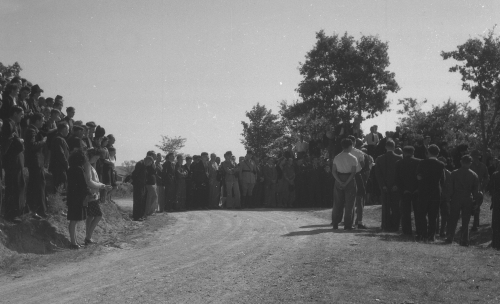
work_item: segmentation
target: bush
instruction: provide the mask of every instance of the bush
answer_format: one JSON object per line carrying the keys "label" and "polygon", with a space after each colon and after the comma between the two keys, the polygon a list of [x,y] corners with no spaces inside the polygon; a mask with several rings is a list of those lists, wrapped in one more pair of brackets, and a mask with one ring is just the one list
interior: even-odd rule
{"label": "bush", "polygon": [[125,198],[132,197],[133,193],[133,185],[129,183],[127,183],[117,182],[117,186],[114,192],[113,191],[113,196],[119,198]]}

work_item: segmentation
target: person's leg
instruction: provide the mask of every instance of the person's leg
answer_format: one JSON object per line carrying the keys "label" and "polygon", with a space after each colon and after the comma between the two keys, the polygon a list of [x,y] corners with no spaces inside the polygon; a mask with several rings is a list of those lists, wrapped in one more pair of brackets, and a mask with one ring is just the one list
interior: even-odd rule
{"label": "person's leg", "polygon": [[233,188],[233,182],[231,181],[226,181],[225,183],[225,187],[227,192],[226,197],[226,206],[228,209],[232,209],[234,206]]}
{"label": "person's leg", "polygon": [[491,244],[492,248],[496,249],[500,249],[500,203],[496,197],[493,197],[492,200],[493,207],[492,214],[492,221],[491,225],[492,229],[492,240]]}
{"label": "person's leg", "polygon": [[408,192],[403,194],[401,201],[401,218],[402,230],[405,235],[411,235],[412,233],[411,212],[412,194]]}
{"label": "person's leg", "polygon": [[238,181],[235,181],[233,184],[234,203],[234,207],[237,208],[241,208],[240,192],[239,185]]}
{"label": "person's leg", "polygon": [[165,190],[164,186],[159,185],[158,184],[156,189],[158,200],[158,212],[160,212],[160,213],[164,211],[164,206]]}
{"label": "person's leg", "polygon": [[450,202],[450,216],[448,221],[447,232],[447,236],[446,241],[450,243],[453,242],[455,236],[456,228],[460,215],[461,209],[460,202],[453,198]]}
{"label": "person's leg", "polygon": [[247,187],[247,200],[248,208],[255,208],[253,201],[254,188],[256,184],[254,183],[249,183]]}
{"label": "person's leg", "polygon": [[[97,216],[93,217],[87,218],[86,225],[86,241],[92,240],[92,235],[94,230],[102,218],[102,216]],[[90,222],[89,220],[90,218]]]}
{"label": "person's leg", "polygon": [[445,237],[446,233],[446,231],[449,215],[450,213],[449,200],[445,198],[443,198],[441,202],[440,208],[441,224],[440,229],[440,233],[439,233],[441,237]]}
{"label": "person's leg", "polygon": [[476,205],[477,207],[473,213],[474,218],[473,225],[471,231],[477,231],[477,230],[479,226],[480,208],[483,202],[483,196],[481,195],[477,198]]}
{"label": "person's leg", "polygon": [[351,229],[353,224],[353,215],[355,207],[355,203],[357,190],[356,182],[353,180],[347,184],[344,190],[345,200],[345,206],[344,225],[344,229]]}
{"label": "person's leg", "polygon": [[462,222],[462,226],[461,237],[460,245],[465,246],[469,246],[469,224],[472,213],[473,202],[470,200],[464,199],[461,203]]}
{"label": "person's leg", "polygon": [[77,245],[76,236],[76,227],[78,222],[76,221],[70,221],[68,229],[69,231],[70,239],[70,243],[73,245]]}
{"label": "person's leg", "polygon": [[430,199],[429,211],[428,215],[429,219],[429,226],[427,238],[428,236],[429,240],[433,240],[435,239],[435,235],[437,231],[436,228],[437,221],[437,217],[439,210],[440,202],[440,198],[435,198],[431,200]]}
{"label": "person's leg", "polygon": [[342,212],[344,200],[344,190],[340,189],[340,187],[336,186],[334,188],[334,197],[332,209],[332,225],[334,229],[338,229],[338,224],[340,223],[342,216]]}
{"label": "person's leg", "polygon": [[245,182],[241,182],[241,208],[246,208],[248,207],[247,203],[247,199],[248,187],[249,183]]}

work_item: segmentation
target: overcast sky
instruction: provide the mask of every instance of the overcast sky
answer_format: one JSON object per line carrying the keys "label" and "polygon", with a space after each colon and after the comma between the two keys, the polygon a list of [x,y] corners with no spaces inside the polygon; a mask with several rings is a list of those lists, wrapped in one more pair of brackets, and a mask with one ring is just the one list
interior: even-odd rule
{"label": "overcast sky", "polygon": [[227,149],[240,156],[245,152],[240,142],[245,112],[258,102],[276,111],[280,100],[292,101],[298,99],[295,90],[301,79],[297,67],[315,43],[315,33],[323,28],[328,35],[347,32],[357,38],[361,35],[378,35],[381,40],[389,42],[390,70],[394,72],[401,89],[397,94],[389,94],[394,110],[362,124],[366,131],[375,122],[381,131],[393,130],[398,119],[395,113],[397,99],[407,97],[429,100],[430,104],[438,104],[450,98],[460,102],[468,101],[467,94],[461,90],[460,75],[447,72],[453,61],[443,61],[439,52],[452,50],[469,38],[484,34],[500,21],[500,1],[402,1],[398,0],[376,1],[273,1],[269,0],[247,1],[152,1],[0,0],[0,62],[7,65],[18,61],[23,68],[21,75],[44,89],[44,97],[63,96],[67,106],[75,106],[77,120],[95,121],[117,137],[118,162],[141,158],[159,142],[161,135],[187,137],[187,143],[182,151],[193,155],[205,151],[222,155]]}

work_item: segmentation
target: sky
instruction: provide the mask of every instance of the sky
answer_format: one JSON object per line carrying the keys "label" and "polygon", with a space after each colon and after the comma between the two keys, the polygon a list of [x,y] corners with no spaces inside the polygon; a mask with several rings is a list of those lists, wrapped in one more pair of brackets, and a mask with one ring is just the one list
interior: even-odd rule
{"label": "sky", "polygon": [[390,71],[395,72],[401,91],[387,96],[392,102],[390,111],[362,123],[366,132],[373,123],[379,125],[379,131],[394,130],[399,118],[396,113],[398,99],[409,97],[428,100],[427,108],[450,99],[460,102],[469,102],[468,94],[461,90],[460,75],[447,71],[455,62],[441,59],[440,51],[451,51],[468,39],[484,34],[500,21],[500,1],[421,1],[382,0],[364,1],[336,1],[208,0],[133,1],[129,0],[84,1],[70,0],[0,0],[0,62],[9,65],[17,61],[24,68],[20,75],[43,88],[45,97],[64,96],[65,106],[76,107],[75,120],[94,121],[116,136],[117,162],[142,159],[148,150],[156,150],[162,135],[186,137],[187,141],[181,152],[193,155],[204,151],[221,155],[229,149],[237,156],[244,154],[241,120],[247,120],[244,114],[259,102],[276,113],[281,100],[292,102],[300,98],[295,91],[301,79],[298,67],[315,43],[315,33],[323,29],[327,35],[348,33],[358,39],[362,35],[378,35],[381,40],[389,42]]}

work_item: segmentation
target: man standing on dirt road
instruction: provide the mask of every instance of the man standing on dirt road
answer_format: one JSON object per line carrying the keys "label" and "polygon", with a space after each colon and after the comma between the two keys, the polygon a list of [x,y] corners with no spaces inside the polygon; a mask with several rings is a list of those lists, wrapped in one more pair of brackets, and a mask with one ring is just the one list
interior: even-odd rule
{"label": "man standing on dirt road", "polygon": [[396,178],[397,186],[401,196],[401,222],[403,234],[410,236],[412,235],[412,222],[411,224],[412,211],[417,207],[418,191],[418,182],[416,174],[420,160],[414,157],[414,146],[405,146],[403,149],[403,159],[398,161],[396,164]]}
{"label": "man standing on dirt road", "polygon": [[136,163],[134,171],[132,173],[133,197],[133,221],[142,221],[144,220],[146,204],[146,191],[147,171],[147,167],[152,165],[154,159],[150,156],[146,156],[146,158]]}
{"label": "man standing on dirt road", "polygon": [[453,241],[458,220],[461,214],[462,218],[462,228],[460,245],[465,246],[469,246],[469,224],[470,218],[475,206],[474,207],[474,202],[477,198],[479,194],[479,179],[476,173],[469,169],[472,162],[472,158],[465,154],[461,159],[461,167],[451,173],[450,198],[451,196],[451,215],[448,223],[448,227],[446,243],[451,244]]}
{"label": "man standing on dirt road", "polygon": [[332,173],[336,181],[334,187],[334,203],[332,213],[333,228],[334,230],[338,229],[338,224],[342,219],[343,211],[345,208],[344,223],[344,230],[353,230],[352,224],[357,190],[355,180],[354,180],[358,165],[358,160],[350,152],[352,148],[352,141],[345,137],[341,142],[341,144],[343,151],[334,158],[332,169]]}
{"label": "man standing on dirt road", "polygon": [[399,231],[401,213],[400,215],[399,194],[396,179],[396,163],[403,157],[394,153],[395,147],[395,143],[391,140],[387,140],[385,144],[386,153],[378,157],[376,161],[375,170],[376,179],[381,191],[382,215],[382,229],[386,231]]}

